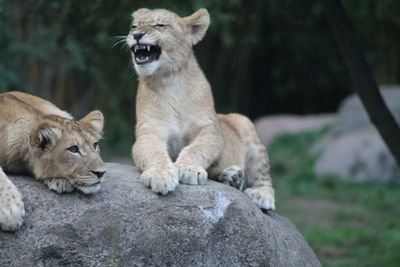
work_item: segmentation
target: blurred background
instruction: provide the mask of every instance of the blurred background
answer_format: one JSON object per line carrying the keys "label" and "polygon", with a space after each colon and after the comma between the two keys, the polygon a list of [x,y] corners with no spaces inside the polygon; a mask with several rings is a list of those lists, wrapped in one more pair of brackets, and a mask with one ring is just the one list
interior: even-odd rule
{"label": "blurred background", "polygon": [[[134,141],[133,128],[135,115],[134,104],[137,83],[129,52],[117,39],[128,34],[132,11],[141,7],[170,9],[182,16],[189,15],[203,6],[209,10],[212,22],[205,38],[194,48],[199,61],[212,86],[218,113],[241,112],[256,120],[258,130],[269,150],[277,198],[277,211],[295,223],[326,266],[400,266],[400,176],[396,164],[367,118],[359,101],[353,95],[353,89],[326,19],[322,1],[266,0],[249,1],[239,0],[210,0],[164,1],[160,0],[114,1],[99,0],[83,1],[39,0],[0,0],[0,92],[19,90],[34,94],[49,100],[79,118],[95,108],[101,110],[106,116],[105,137],[101,144],[104,159],[130,162],[130,150]],[[400,83],[400,0],[345,0],[343,4],[365,52],[368,61],[394,115],[400,117],[400,89],[395,85]]]}

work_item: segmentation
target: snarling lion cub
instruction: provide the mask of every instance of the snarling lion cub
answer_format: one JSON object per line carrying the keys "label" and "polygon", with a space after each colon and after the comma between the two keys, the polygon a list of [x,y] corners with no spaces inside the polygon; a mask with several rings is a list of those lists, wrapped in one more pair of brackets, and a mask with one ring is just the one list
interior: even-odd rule
{"label": "snarling lion cub", "polygon": [[243,190],[247,186],[245,193],[263,209],[275,209],[274,193],[269,172],[269,164],[266,150],[256,133],[254,126],[247,117],[237,114],[216,114],[210,86],[199,66],[192,50],[192,46],[198,43],[203,37],[210,23],[209,15],[206,9],[201,9],[187,17],[181,17],[169,11],[160,9],[151,10],[142,8],[134,12],[131,30],[127,37],[127,43],[130,47],[135,69],[139,77],[136,110],[137,119],[136,132],[136,141],[132,149],[133,160],[136,166],[143,171],[140,178],[144,185],[151,188],[154,192],[165,194],[175,189],[179,182],[193,185],[204,184],[209,177]]}
{"label": "snarling lion cub", "polygon": [[2,171],[1,166],[6,172],[17,173],[33,173],[36,179],[42,180],[50,189],[59,193],[72,191],[76,188],[84,193],[90,194],[99,191],[105,170],[105,165],[100,156],[97,142],[101,137],[104,121],[102,113],[98,111],[93,111],[79,121],[73,120],[70,114],[60,110],[51,103],[38,97],[19,92],[12,92],[0,94],[0,229],[7,231],[16,230],[22,224],[25,213],[21,195],[15,186]]}

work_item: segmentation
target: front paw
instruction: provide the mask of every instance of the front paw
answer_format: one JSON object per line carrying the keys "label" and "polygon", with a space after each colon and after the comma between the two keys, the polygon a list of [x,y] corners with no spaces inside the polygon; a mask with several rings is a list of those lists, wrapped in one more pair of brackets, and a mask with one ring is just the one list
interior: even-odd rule
{"label": "front paw", "polygon": [[165,195],[170,192],[175,190],[179,183],[177,174],[177,170],[173,167],[167,168],[151,168],[143,172],[140,179],[145,186],[151,188],[153,192],[158,193]]}
{"label": "front paw", "polygon": [[184,184],[195,185],[202,185],[206,183],[208,174],[207,175],[207,171],[204,168],[192,165],[176,164],[176,166],[178,169],[178,173],[179,181]]}
{"label": "front paw", "polygon": [[62,193],[66,192],[69,193],[73,191],[74,191],[75,187],[66,179],[60,178],[56,178],[52,179],[47,179],[43,181],[44,183],[49,189],[58,193]]}
{"label": "front paw", "polygon": [[14,231],[18,229],[22,225],[25,214],[24,204],[22,200],[22,196],[14,185],[6,185],[0,189],[0,229],[4,231]]}

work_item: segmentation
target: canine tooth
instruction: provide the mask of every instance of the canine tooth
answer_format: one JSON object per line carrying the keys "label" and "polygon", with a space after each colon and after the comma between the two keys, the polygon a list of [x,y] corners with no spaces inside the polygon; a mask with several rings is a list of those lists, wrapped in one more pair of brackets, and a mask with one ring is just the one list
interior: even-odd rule
{"label": "canine tooth", "polygon": [[134,52],[138,51],[137,50],[137,46],[134,47]]}
{"label": "canine tooth", "polygon": [[148,44],[147,49],[149,53],[150,51],[150,46]]}

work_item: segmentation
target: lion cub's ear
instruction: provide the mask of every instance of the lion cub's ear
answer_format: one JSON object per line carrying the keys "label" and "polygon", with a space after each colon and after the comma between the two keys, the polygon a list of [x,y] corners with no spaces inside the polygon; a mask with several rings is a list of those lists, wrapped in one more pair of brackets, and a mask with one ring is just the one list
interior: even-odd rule
{"label": "lion cub's ear", "polygon": [[41,124],[32,131],[30,138],[30,144],[35,147],[37,147],[43,150],[56,144],[57,140],[61,138],[62,134],[62,133],[61,129],[60,129],[54,125],[46,122]]}
{"label": "lion cub's ear", "polygon": [[197,11],[191,15],[183,18],[183,21],[186,26],[187,30],[187,34],[190,41],[192,45],[194,45],[201,41],[205,34],[207,30],[210,23],[210,18],[209,14],[207,10],[203,8],[202,8]]}
{"label": "lion cub's ear", "polygon": [[103,131],[104,123],[104,117],[102,113],[100,111],[96,110],[91,112],[90,113],[80,120],[80,122],[86,124],[92,130],[93,134],[95,134],[100,140]]}

